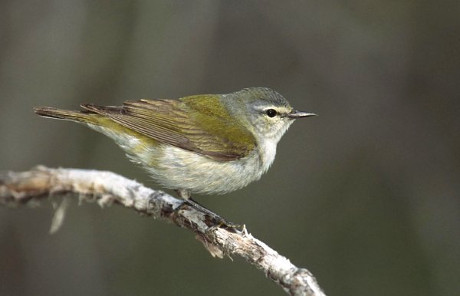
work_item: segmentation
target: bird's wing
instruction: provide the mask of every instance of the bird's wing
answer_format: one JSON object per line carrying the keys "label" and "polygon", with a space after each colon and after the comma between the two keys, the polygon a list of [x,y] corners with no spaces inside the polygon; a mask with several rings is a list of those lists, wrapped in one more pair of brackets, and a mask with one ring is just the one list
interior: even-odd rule
{"label": "bird's wing", "polygon": [[257,145],[254,137],[250,131],[231,117],[215,95],[206,95],[197,99],[193,96],[175,100],[164,99],[158,100],[150,100],[144,99],[136,101],[125,101],[123,106],[117,107],[110,106],[106,107],[89,104],[81,105],[85,110],[105,116],[125,127],[163,143],[171,145],[203,155],[219,161],[231,161],[247,156]]}

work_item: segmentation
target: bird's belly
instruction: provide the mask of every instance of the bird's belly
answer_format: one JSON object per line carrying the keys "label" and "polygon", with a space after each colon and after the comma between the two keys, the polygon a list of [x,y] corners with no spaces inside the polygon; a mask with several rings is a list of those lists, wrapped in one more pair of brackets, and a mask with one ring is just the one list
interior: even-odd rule
{"label": "bird's belly", "polygon": [[154,166],[145,166],[149,172],[160,184],[168,188],[175,189],[185,189],[195,193],[222,194],[230,192],[239,189],[260,178],[263,173],[260,163],[260,159],[257,151],[253,151],[247,157],[232,161],[216,161],[196,153],[171,146],[163,146],[160,157],[156,156]]}
{"label": "bird's belly", "polygon": [[126,151],[129,158],[133,161],[143,166],[151,175],[154,180],[164,187],[172,189],[184,189],[194,193],[223,194],[237,190],[260,178],[273,162],[276,151],[276,145],[266,145],[264,150],[270,153],[259,154],[259,150],[254,150],[246,157],[232,161],[217,161],[193,152],[172,146],[162,144],[154,140],[137,133],[128,131],[124,133],[119,133],[99,126],[88,125],[92,128],[112,138]]}

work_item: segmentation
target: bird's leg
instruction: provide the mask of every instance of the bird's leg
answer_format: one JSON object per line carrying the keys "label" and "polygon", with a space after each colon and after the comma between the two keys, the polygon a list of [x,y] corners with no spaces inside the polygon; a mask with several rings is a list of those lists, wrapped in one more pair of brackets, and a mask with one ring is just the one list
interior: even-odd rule
{"label": "bird's leg", "polygon": [[181,189],[180,190],[176,190],[176,191],[180,197],[184,199],[184,204],[187,204],[195,209],[204,213],[211,218],[212,222],[214,225],[211,227],[220,227],[224,228],[228,230],[235,230],[242,227],[240,225],[229,222],[220,216],[203,206],[191,198],[191,194],[190,191]]}

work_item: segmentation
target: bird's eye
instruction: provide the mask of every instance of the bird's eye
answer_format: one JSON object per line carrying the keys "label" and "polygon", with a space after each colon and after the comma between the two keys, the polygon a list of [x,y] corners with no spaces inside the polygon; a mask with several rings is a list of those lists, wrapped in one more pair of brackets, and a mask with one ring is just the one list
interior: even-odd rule
{"label": "bird's eye", "polygon": [[277,115],[277,111],[273,109],[267,109],[266,112],[267,116],[272,117],[276,116]]}

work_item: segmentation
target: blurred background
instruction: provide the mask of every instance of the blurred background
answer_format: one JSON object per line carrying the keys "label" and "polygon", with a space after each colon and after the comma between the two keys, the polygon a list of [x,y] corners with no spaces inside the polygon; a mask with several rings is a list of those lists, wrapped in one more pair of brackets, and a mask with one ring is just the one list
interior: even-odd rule
{"label": "blurred background", "polygon": [[[127,99],[152,98],[172,98],[201,93],[226,93],[250,86],[266,86],[278,90],[298,109],[317,113],[321,116],[296,122],[281,141],[273,168],[258,182],[226,196],[197,196],[198,201],[232,221],[246,224],[249,231],[301,267],[312,270],[327,295],[460,295],[458,280],[460,272],[460,85],[460,1],[451,1],[258,1],[44,1],[0,1],[0,170],[25,171],[37,165],[109,170],[158,188],[141,169],[132,164],[111,140],[78,124],[42,119],[32,113],[32,107],[41,105],[77,109],[81,102],[116,105]],[[80,204],[74,201],[58,234],[48,235],[53,209],[47,201],[37,208],[0,209],[0,295],[284,295],[281,289],[239,258],[219,260],[212,258],[191,233],[116,206],[102,209],[95,204]]]}

